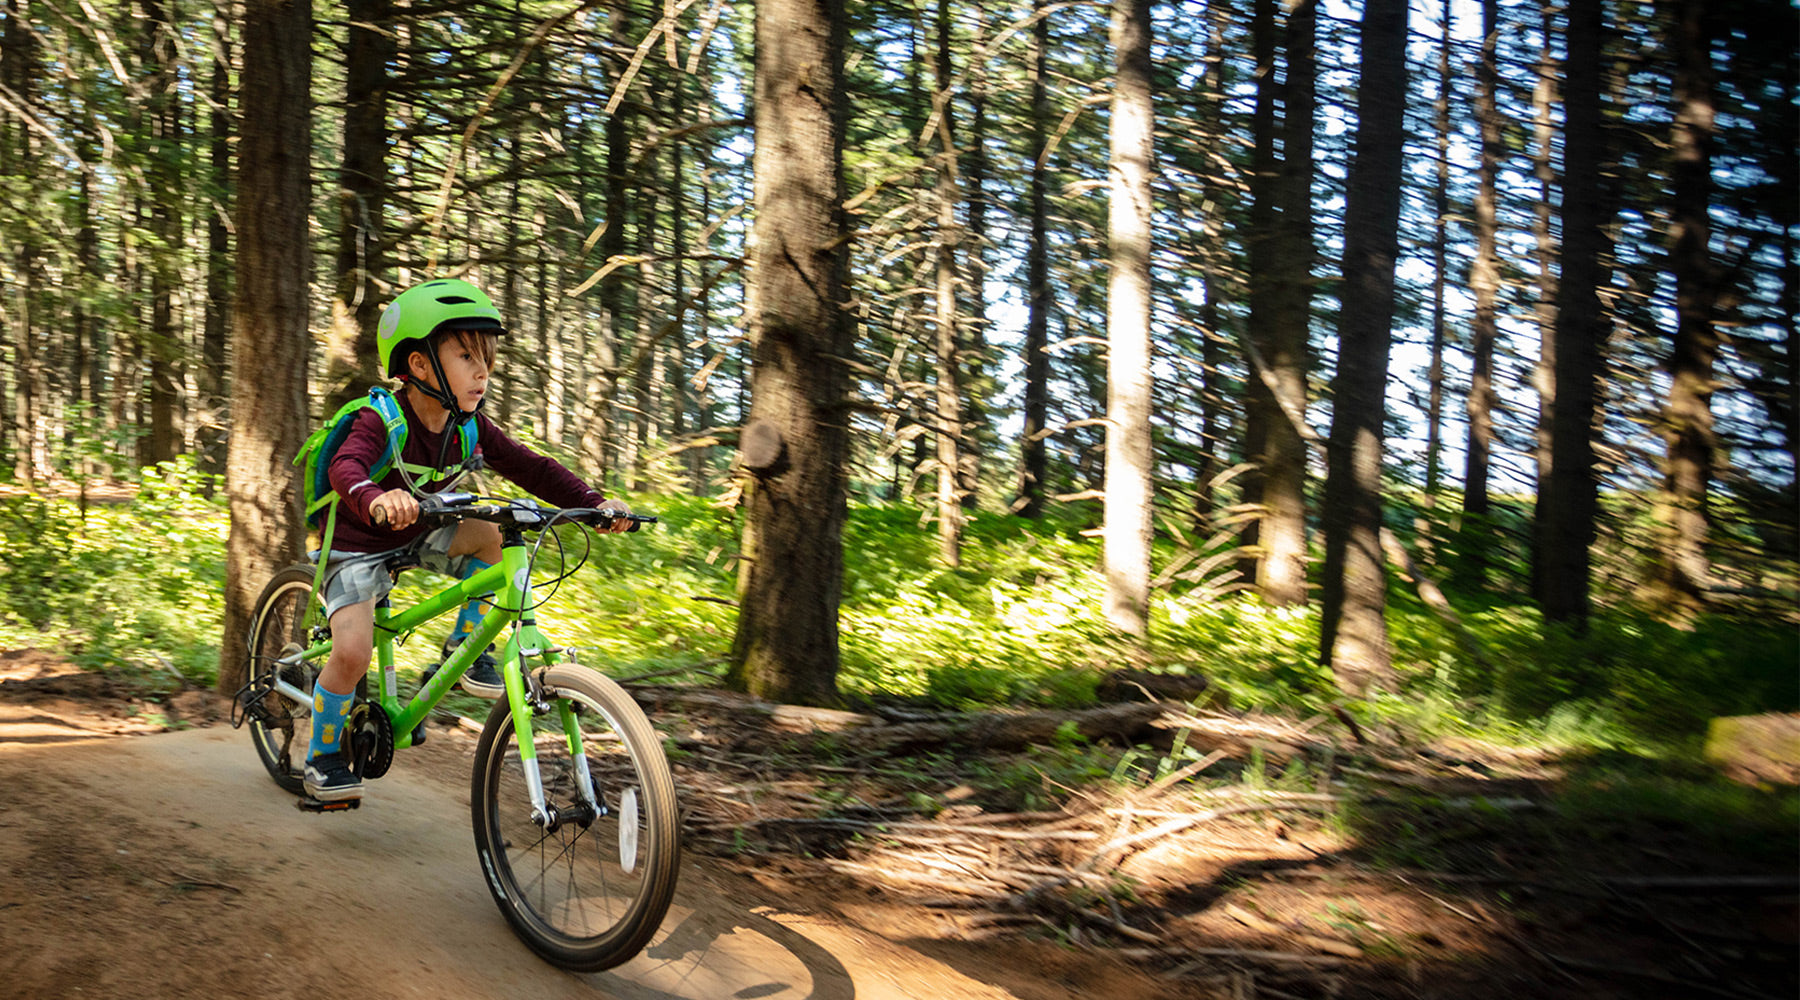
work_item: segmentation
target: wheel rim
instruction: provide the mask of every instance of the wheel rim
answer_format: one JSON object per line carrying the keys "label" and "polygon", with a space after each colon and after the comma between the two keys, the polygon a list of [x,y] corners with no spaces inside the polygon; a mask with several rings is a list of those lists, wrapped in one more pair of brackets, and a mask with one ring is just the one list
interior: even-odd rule
{"label": "wheel rim", "polygon": [[[310,582],[296,580],[276,591],[265,603],[255,627],[252,668],[260,679],[277,670],[276,661],[290,643],[304,645],[306,628],[304,617],[308,608],[311,591]],[[300,780],[303,772],[305,744],[296,742],[310,739],[310,706],[297,704],[275,695],[265,697],[263,706],[282,721],[272,726],[252,717],[249,723],[253,738],[271,768],[283,767],[294,780]],[[303,690],[307,690],[311,678],[299,676],[288,678]]]}
{"label": "wheel rim", "polygon": [[[490,757],[488,821],[496,871],[515,914],[544,936],[571,948],[591,948],[635,931],[655,874],[644,863],[645,847],[654,848],[646,810],[640,808],[642,780],[637,762],[619,735],[619,727],[602,706],[577,691],[560,691],[560,695],[579,706],[573,720],[581,727],[592,779],[607,813],[585,827],[568,821],[552,832],[534,823],[516,736],[509,719],[501,736],[504,751]],[[547,803],[565,816],[580,803],[578,769],[553,713],[539,717],[535,743]]]}

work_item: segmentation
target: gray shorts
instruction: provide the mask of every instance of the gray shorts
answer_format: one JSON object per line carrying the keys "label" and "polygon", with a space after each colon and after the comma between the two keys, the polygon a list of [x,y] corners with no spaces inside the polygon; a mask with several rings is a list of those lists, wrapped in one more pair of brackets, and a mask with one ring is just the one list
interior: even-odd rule
{"label": "gray shorts", "polygon": [[[327,619],[342,608],[379,599],[390,591],[395,581],[383,563],[400,548],[376,553],[330,552],[323,585],[323,602]],[[423,567],[461,580],[473,556],[465,554],[452,558],[447,553],[459,526],[452,523],[433,530],[419,543],[418,554]]]}

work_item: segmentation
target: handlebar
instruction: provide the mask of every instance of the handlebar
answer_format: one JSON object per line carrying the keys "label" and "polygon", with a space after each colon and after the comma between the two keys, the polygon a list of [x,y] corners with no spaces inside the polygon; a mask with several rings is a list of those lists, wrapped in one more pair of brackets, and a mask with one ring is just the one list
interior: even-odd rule
{"label": "handlebar", "polygon": [[[527,529],[546,529],[560,522],[609,525],[620,520],[629,521],[628,532],[637,532],[644,524],[658,523],[656,516],[631,513],[621,514],[600,508],[564,508],[542,507],[528,500],[482,503],[476,494],[461,492],[446,492],[419,496],[420,518],[441,521],[472,519],[512,525]],[[370,515],[376,525],[385,527],[387,520],[385,508],[375,508]]]}

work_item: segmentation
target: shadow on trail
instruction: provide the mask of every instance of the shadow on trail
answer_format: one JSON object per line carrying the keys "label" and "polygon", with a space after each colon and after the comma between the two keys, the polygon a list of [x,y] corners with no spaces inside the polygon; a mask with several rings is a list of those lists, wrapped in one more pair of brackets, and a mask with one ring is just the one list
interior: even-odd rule
{"label": "shadow on trail", "polygon": [[596,989],[652,1000],[708,1000],[727,997],[743,1000],[854,1000],[857,995],[849,970],[830,950],[796,930],[758,911],[729,913],[716,899],[706,912],[676,906],[664,923],[669,932],[620,969],[581,978]]}

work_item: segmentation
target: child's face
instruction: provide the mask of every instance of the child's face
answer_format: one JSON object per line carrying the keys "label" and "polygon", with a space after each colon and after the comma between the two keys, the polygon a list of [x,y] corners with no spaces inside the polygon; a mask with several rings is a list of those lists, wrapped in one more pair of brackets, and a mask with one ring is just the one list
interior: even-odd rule
{"label": "child's face", "polygon": [[[448,389],[454,396],[463,413],[473,413],[486,393],[490,371],[484,358],[479,338],[492,334],[475,333],[460,335],[452,334],[440,338],[437,349],[439,361],[448,384]],[[415,377],[435,386],[435,380],[423,358],[414,355]]]}

